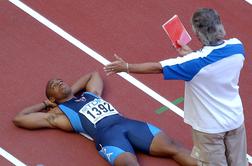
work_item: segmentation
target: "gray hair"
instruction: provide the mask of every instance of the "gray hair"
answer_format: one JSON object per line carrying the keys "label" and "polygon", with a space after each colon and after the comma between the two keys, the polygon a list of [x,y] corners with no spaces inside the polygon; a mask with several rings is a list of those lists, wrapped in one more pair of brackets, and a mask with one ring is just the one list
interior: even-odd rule
{"label": "gray hair", "polygon": [[193,30],[199,38],[201,42],[205,45],[216,45],[220,43],[223,40],[226,33],[222,24],[220,18],[218,14],[215,10],[207,8],[201,8],[203,9],[199,9],[193,14],[192,19],[192,26]]}

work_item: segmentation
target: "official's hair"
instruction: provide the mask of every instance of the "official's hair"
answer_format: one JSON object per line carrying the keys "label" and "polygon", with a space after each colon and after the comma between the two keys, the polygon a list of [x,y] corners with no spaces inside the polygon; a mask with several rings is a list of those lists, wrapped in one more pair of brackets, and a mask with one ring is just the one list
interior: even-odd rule
{"label": "official's hair", "polygon": [[219,14],[213,9],[207,8],[202,8],[200,9],[199,9],[193,14],[191,22],[192,22],[192,26],[194,31],[204,45],[215,45],[219,43],[219,42],[223,40],[226,33],[224,29],[223,25],[221,22]]}

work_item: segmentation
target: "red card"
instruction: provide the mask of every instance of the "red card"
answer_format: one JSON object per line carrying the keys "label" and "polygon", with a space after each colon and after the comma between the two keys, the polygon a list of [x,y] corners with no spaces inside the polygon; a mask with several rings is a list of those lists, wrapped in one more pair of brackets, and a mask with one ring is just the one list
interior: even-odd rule
{"label": "red card", "polygon": [[163,28],[169,37],[172,42],[175,48],[179,48],[181,47],[177,42],[178,40],[184,45],[188,44],[191,40],[191,38],[189,34],[186,30],[184,26],[177,15],[174,15],[172,18],[162,25]]}

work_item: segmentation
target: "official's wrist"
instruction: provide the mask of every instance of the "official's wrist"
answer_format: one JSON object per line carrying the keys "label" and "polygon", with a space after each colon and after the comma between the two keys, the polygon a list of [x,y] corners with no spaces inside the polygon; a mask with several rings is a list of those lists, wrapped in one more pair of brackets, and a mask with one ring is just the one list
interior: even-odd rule
{"label": "official's wrist", "polygon": [[126,72],[129,73],[130,73],[129,64],[130,63],[126,63]]}

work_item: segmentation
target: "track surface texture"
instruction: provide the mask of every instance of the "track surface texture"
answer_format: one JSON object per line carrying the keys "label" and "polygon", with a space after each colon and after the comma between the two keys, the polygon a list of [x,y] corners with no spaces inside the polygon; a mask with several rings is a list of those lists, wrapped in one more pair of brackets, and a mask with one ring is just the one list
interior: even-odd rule
{"label": "track surface texture", "polygon": [[[125,116],[149,122],[155,124],[170,136],[183,144],[188,149],[192,149],[191,128],[183,122],[182,118],[171,111],[167,111],[157,115],[154,111],[164,106],[128,82],[117,75],[107,77],[103,70],[103,65],[61,37],[6,0],[0,2],[0,20],[1,24],[0,39],[0,71],[1,75],[0,88],[1,99],[0,124],[0,146],[29,166],[40,164],[47,166],[78,166],[82,165],[95,166],[108,166],[107,162],[99,156],[92,142],[79,135],[55,130],[44,130],[30,131],[18,128],[13,125],[12,119],[22,108],[39,102],[45,99],[44,90],[47,80],[56,77],[62,78],[71,84],[82,75],[95,70],[100,72],[104,80],[105,87],[103,97],[114,105]],[[196,0],[138,0],[134,1],[120,0],[111,0],[107,1],[95,0],[24,0],[23,2],[110,61],[114,60],[113,54],[116,53],[129,62],[158,61],[178,56],[160,25],[176,14],[179,16],[193,38],[190,46],[194,49],[200,48],[200,44],[191,31],[190,19],[192,14],[197,8],[204,7],[215,8],[220,14],[227,33],[227,38],[237,37],[244,43],[246,51],[246,62],[240,78],[240,91],[244,106],[246,129],[247,127],[248,154],[252,155],[252,114],[251,110],[252,92],[252,72],[251,57],[252,53],[251,28],[252,6],[244,1],[238,0],[221,1],[215,0],[208,1]],[[161,75],[153,75],[132,75],[171,102],[184,95],[184,83],[180,81],[164,81]],[[146,166],[177,166],[175,162],[169,159],[157,158],[138,153],[138,158],[141,165]],[[0,166],[6,166],[13,165],[0,155]],[[183,102],[177,106],[183,109]]]}

